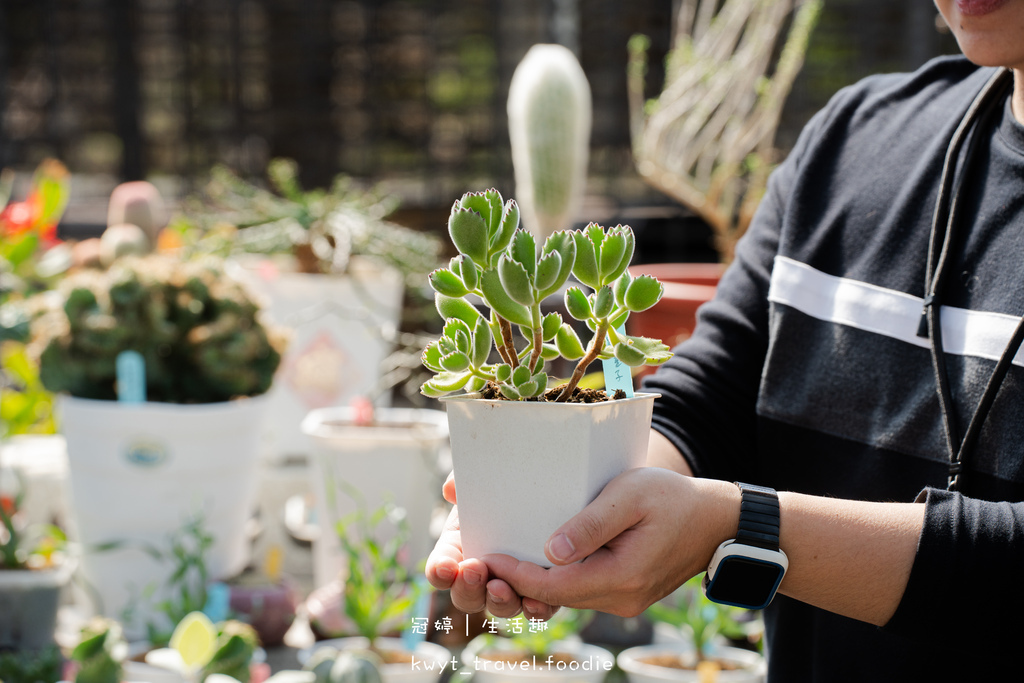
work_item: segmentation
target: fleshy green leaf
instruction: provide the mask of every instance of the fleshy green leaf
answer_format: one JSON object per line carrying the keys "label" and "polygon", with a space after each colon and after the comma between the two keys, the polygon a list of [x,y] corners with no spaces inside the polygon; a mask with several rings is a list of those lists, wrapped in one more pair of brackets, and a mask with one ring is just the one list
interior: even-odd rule
{"label": "fleshy green leaf", "polygon": [[644,364],[646,358],[644,353],[638,349],[625,342],[615,345],[615,357],[623,363],[631,367],[636,367]]}
{"label": "fleshy green leaf", "polygon": [[625,305],[631,312],[638,312],[646,310],[655,305],[662,297],[664,290],[663,285],[654,277],[647,275],[641,275],[634,279],[629,285],[624,298]]}
{"label": "fleshy green leaf", "polygon": [[421,393],[430,397],[440,397],[463,388],[468,382],[472,375],[467,372],[441,372],[421,386]]}
{"label": "fleshy green leaf", "polygon": [[576,246],[576,257],[572,272],[579,281],[593,289],[597,289],[600,285],[600,275],[594,245],[584,231],[575,231],[573,235]]}
{"label": "fleshy green leaf", "polygon": [[588,320],[592,315],[592,308],[589,300],[582,290],[577,287],[570,287],[565,294],[565,303],[567,311],[574,319],[581,320]]}
{"label": "fleshy green leaf", "polygon": [[519,386],[531,380],[532,375],[529,368],[525,365],[519,365],[513,370],[511,380],[514,385]]}
{"label": "fleshy green leaf", "polygon": [[487,226],[483,217],[477,212],[467,209],[459,208],[457,202],[449,218],[448,224],[450,237],[459,252],[468,255],[476,262],[483,263],[487,262],[488,248]]}
{"label": "fleshy green leaf", "polygon": [[512,375],[512,367],[503,363],[495,366],[494,370],[495,380],[501,383],[508,382]]}
{"label": "fleshy green leaf", "polygon": [[624,301],[626,292],[632,280],[632,278],[628,270],[627,270],[614,282],[613,287],[616,305],[623,308],[625,305]]}
{"label": "fleshy green leaf", "polygon": [[482,317],[478,310],[464,299],[448,297],[439,293],[435,295],[435,306],[442,318],[446,320],[454,318],[464,321],[471,328],[476,325],[476,321]]}
{"label": "fleshy green leaf", "polygon": [[571,231],[558,231],[548,237],[543,248],[543,254],[558,253],[560,257],[560,270],[556,279],[550,286],[543,287],[538,284],[541,296],[545,297],[553,293],[563,286],[572,272],[576,257],[576,244]]}
{"label": "fleshy green leaf", "polygon": [[[618,264],[615,268],[609,271],[604,266],[604,261],[602,261],[602,275],[605,283],[611,283],[615,281],[625,272],[629,265],[633,255],[635,243],[635,238],[631,228],[628,226],[616,226],[613,235],[621,235],[624,240],[624,248]],[[603,249],[610,248],[607,238]]]}
{"label": "fleshy green leaf", "polygon": [[646,359],[644,364],[651,365],[659,365],[670,359],[673,355],[669,347],[659,340],[643,337],[627,336],[625,340],[631,347],[643,353]]}
{"label": "fleshy green leaf", "polygon": [[552,252],[541,258],[537,265],[537,270],[535,278],[535,285],[538,290],[544,291],[552,289],[557,287],[556,283],[561,271],[561,258],[559,252]]}
{"label": "fleshy green leaf", "polygon": [[[510,199],[506,203],[500,226],[499,232],[492,237],[490,247],[490,254],[496,255],[503,251],[508,245],[519,226],[520,218],[520,214],[518,206],[514,200]],[[494,263],[488,264],[493,267]]]}
{"label": "fleshy green leaf", "polygon": [[543,341],[548,342],[552,340],[557,333],[563,321],[559,313],[555,312],[551,312],[542,318],[542,335]]}
{"label": "fleshy green leaf", "polygon": [[507,253],[502,255],[498,263],[498,271],[502,287],[511,299],[524,306],[532,306],[536,303],[534,290],[530,275],[520,262],[513,260]]}
{"label": "fleshy green leaf", "polygon": [[468,293],[468,291],[462,280],[452,271],[448,269],[436,269],[428,275],[428,280],[434,291],[447,296],[456,298],[464,296]]}
{"label": "fleshy green leaf", "polygon": [[465,388],[468,393],[477,393],[483,390],[486,385],[487,380],[481,377],[472,376]]}
{"label": "fleshy green leaf", "polygon": [[424,366],[435,372],[442,372],[441,361],[442,354],[439,348],[439,341],[436,340],[427,345],[421,356],[421,360]]}
{"label": "fleshy green leaf", "polygon": [[536,242],[531,232],[524,230],[517,230],[513,236],[511,244],[508,250],[508,256],[523,266],[532,279],[536,272],[537,266],[537,261]]}
{"label": "fleshy green leaf", "polygon": [[486,362],[491,350],[492,342],[492,338],[489,325],[485,319],[481,318],[478,322],[473,331],[473,350],[471,358],[473,366],[478,368]]}
{"label": "fleshy green leaf", "polygon": [[611,286],[606,285],[598,289],[594,297],[593,311],[595,316],[599,318],[605,318],[611,313],[614,307],[614,295]]}
{"label": "fleshy green leaf", "polygon": [[462,254],[455,259],[458,263],[458,272],[463,283],[466,289],[473,292],[477,287],[479,282],[477,266],[471,257],[466,254]]}
{"label": "fleshy green leaf", "polygon": [[568,360],[575,360],[583,357],[585,350],[579,337],[569,324],[563,323],[556,335],[555,342],[560,355]]}
{"label": "fleshy green leaf", "polygon": [[602,279],[602,283],[610,283],[615,279],[612,275],[618,268],[625,252],[626,244],[626,238],[621,232],[615,231],[611,231],[605,238],[602,245],[600,259],[600,270]]}
{"label": "fleshy green leaf", "polygon": [[462,351],[458,351],[441,358],[441,364],[444,370],[451,372],[462,372],[470,368],[470,359],[468,355]]}
{"label": "fleshy green leaf", "polygon": [[511,400],[519,400],[521,397],[519,393],[513,385],[506,383],[500,384],[500,387],[503,395],[507,398]]}
{"label": "fleshy green leaf", "polygon": [[532,322],[529,310],[523,305],[513,300],[504,289],[498,271],[494,269],[483,271],[481,278],[481,290],[486,303],[496,314],[515,324],[529,327]]}

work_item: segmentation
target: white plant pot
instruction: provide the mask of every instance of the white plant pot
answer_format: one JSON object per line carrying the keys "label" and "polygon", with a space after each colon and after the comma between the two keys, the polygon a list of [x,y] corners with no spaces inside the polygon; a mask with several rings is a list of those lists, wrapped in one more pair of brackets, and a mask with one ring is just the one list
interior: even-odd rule
{"label": "white plant pot", "polygon": [[655,394],[639,394],[632,398],[590,404],[487,400],[465,396],[445,399],[449,421],[464,557],[479,557],[492,553],[503,553],[549,567],[543,548],[550,534],[589,504],[613,477],[645,463]]}
{"label": "white plant pot", "polygon": [[[260,424],[268,402],[262,397],[212,404],[183,405],[162,403],[127,404],[62,396],[58,404],[61,428],[66,438],[73,513],[78,536],[84,551],[81,574],[88,587],[85,597],[99,596],[103,614],[119,619],[127,605],[136,609],[136,619],[124,625],[128,637],[141,637],[146,622],[156,618],[152,607],[161,593],[148,600],[138,598],[149,587],[162,587],[174,568],[172,559],[161,563],[139,548],[144,544],[167,552],[171,535],[181,530],[185,521],[201,513],[205,530],[215,538],[206,558],[210,578],[226,578],[241,572],[248,562],[249,548],[246,526],[254,509],[260,446]],[[121,542],[120,549],[90,553],[98,543]]]}
{"label": "white plant pot", "polygon": [[[667,643],[635,647],[624,650],[617,656],[617,664],[627,675],[630,683],[696,683],[702,680],[696,670],[661,666],[643,661],[650,658],[662,656],[682,656],[695,661],[692,644],[686,643]],[[718,683],[757,683],[764,680],[766,667],[764,658],[758,653],[738,648],[728,647],[717,647],[713,657],[736,668],[719,670],[717,679]]]}
{"label": "white plant pot", "polygon": [[[235,259],[228,263],[228,273],[244,285],[256,299],[262,301],[264,313],[272,323],[290,329],[292,335],[269,394],[268,422],[264,425],[272,444],[272,458],[308,453],[308,443],[300,428],[303,418],[312,409],[348,404],[355,397],[376,393],[381,363],[391,349],[389,338],[397,328],[400,319],[404,287],[400,273],[365,259],[353,258],[347,275],[308,274],[296,272],[289,262],[254,256]],[[377,403],[386,404],[386,392]]]}
{"label": "white plant pot", "polygon": [[[411,652],[412,662],[387,664],[382,667],[381,676],[384,683],[435,683],[445,671],[451,671],[452,663],[452,654],[444,647],[434,643],[420,641]],[[334,648],[340,651],[355,649],[366,650],[370,642],[364,637],[350,637],[319,641],[313,647],[300,651],[298,655],[299,662],[304,665],[316,650],[326,647]],[[410,652],[400,638],[381,637],[376,639],[376,646],[384,651]]]}
{"label": "white plant pot", "polygon": [[[412,570],[428,555],[433,546],[430,531],[430,522],[434,509],[440,502],[440,492],[446,473],[440,472],[439,455],[448,444],[448,419],[443,411],[383,408],[375,411],[375,424],[370,426],[353,425],[353,411],[348,408],[327,408],[310,412],[301,427],[312,443],[310,488],[316,500],[316,517],[320,532],[314,543],[314,582],[318,587],[337,577],[346,564],[335,528],[339,521],[359,510],[360,503],[352,497],[352,491],[358,492],[367,513],[372,513],[387,502],[405,509],[409,533],[407,566]],[[378,528],[382,542],[394,537],[395,527],[385,522]]]}
{"label": "white plant pot", "polygon": [[[519,662],[511,663],[506,661],[489,659],[482,655],[492,648],[483,645],[483,639],[476,639],[467,646],[462,655],[462,665],[471,672],[474,683],[500,683],[511,680],[527,680],[531,683],[601,683],[615,664],[614,656],[607,649],[573,640],[556,641],[549,648],[549,653],[558,653],[571,656],[574,661],[566,661],[553,655],[535,657],[525,664]],[[499,640],[493,648],[499,650],[515,650],[515,645],[505,640]]]}

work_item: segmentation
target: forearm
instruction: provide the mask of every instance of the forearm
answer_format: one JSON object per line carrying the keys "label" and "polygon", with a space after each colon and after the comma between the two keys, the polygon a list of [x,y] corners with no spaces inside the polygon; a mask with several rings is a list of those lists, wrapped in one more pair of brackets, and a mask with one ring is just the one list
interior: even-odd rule
{"label": "forearm", "polygon": [[646,466],[653,467],[658,467],[671,470],[687,476],[692,476],[692,472],[687,462],[669,439],[659,432],[652,429],[650,433]]}
{"label": "forearm", "polygon": [[903,595],[913,564],[924,519],[925,506],[921,504],[877,503],[833,499],[786,492],[780,492],[780,546],[789,558],[790,567],[780,587],[781,593],[826,610],[877,625],[884,625],[894,613]]}

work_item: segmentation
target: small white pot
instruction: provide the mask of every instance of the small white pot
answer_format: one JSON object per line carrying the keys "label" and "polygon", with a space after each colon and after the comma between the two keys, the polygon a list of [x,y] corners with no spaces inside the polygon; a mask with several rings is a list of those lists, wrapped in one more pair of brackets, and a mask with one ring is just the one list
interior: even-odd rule
{"label": "small white pot", "polygon": [[645,463],[655,394],[638,394],[633,398],[587,404],[489,400],[465,396],[444,399],[448,412],[464,557],[479,557],[492,553],[503,553],[549,567],[543,548],[550,534],[589,504],[610,480],[625,471]]}
{"label": "small white pot", "polygon": [[[411,652],[412,659],[410,663],[385,664],[381,671],[383,683],[435,683],[446,670],[450,671],[453,665],[451,653],[445,648],[434,643],[420,641]],[[340,651],[352,649],[367,650],[370,641],[362,637],[350,637],[319,641],[313,647],[300,651],[298,655],[299,662],[304,665],[316,650],[325,647],[335,648]],[[400,638],[383,637],[376,639],[376,646],[384,651],[410,652]]]}
{"label": "small white pot", "polygon": [[[136,621],[124,625],[129,638],[144,636],[144,623],[158,617],[152,603],[161,598],[159,590],[151,602],[138,598],[149,586],[162,587],[174,568],[172,561],[158,562],[141,548],[142,543],[168,552],[170,535],[179,531],[187,518],[202,513],[205,528],[215,539],[206,556],[210,578],[229,578],[244,569],[249,560],[249,541],[245,529],[254,509],[260,444],[259,428],[266,405],[264,396],[214,404],[183,405],[152,402],[133,404],[61,396],[59,403],[61,429],[66,437],[73,512],[83,552],[81,573],[88,587],[86,596],[99,596],[103,613],[118,619],[129,604],[136,608]],[[97,544],[120,542],[120,549],[91,553]]]}
{"label": "small white pot", "polygon": [[[696,670],[661,666],[643,661],[651,657],[666,656],[684,657],[696,661],[692,645],[688,643],[667,643],[634,647],[623,651],[617,656],[617,664],[627,675],[630,683],[696,683],[702,680]],[[717,647],[714,658],[736,668],[719,670],[717,679],[718,683],[757,683],[764,680],[765,672],[765,662],[763,657],[758,653],[738,648],[728,647]]]}
{"label": "small white pot", "polygon": [[[433,410],[401,409],[376,409],[374,425],[360,426],[353,423],[353,410],[348,408],[327,408],[310,412],[302,424],[303,431],[311,439],[313,452],[310,469],[310,488],[315,498],[319,533],[314,543],[314,582],[320,586],[337,577],[345,565],[336,529],[337,522],[359,510],[359,504],[365,505],[364,513],[371,514],[387,502],[405,510],[409,533],[407,565],[411,570],[426,558],[433,546],[430,534],[430,521],[435,506],[439,504],[441,487],[447,474],[440,471],[439,454],[448,443],[448,422],[444,412]],[[386,521],[377,530],[380,543],[394,537],[395,528]],[[354,490],[362,500],[351,497]]]}
{"label": "small white pot", "polygon": [[[481,638],[469,644],[463,652],[462,665],[472,673],[473,683],[500,683],[511,680],[527,680],[531,683],[601,683],[615,664],[614,656],[607,649],[573,640],[557,641],[549,647],[550,656],[537,656],[525,663],[488,659],[482,656],[487,650],[515,650],[516,646],[510,641],[499,639],[495,645],[485,646]],[[572,662],[555,657],[553,653],[570,655]]]}
{"label": "small white pot", "polygon": [[353,398],[373,393],[380,378],[380,363],[391,350],[390,338],[399,323],[404,287],[400,273],[363,258],[352,258],[346,275],[297,273],[293,262],[252,255],[229,260],[228,272],[262,302],[265,315],[273,323],[290,329],[292,335],[269,394],[271,405],[264,428],[271,442],[271,457],[278,458],[294,454],[307,454],[309,445],[300,428],[304,416],[312,409],[348,404]]}

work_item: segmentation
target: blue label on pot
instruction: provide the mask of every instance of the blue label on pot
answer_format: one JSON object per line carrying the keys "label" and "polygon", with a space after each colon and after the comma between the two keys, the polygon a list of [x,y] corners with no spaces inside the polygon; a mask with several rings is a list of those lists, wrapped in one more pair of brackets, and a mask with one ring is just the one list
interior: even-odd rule
{"label": "blue label on pot", "polygon": [[119,401],[127,403],[141,403],[146,401],[146,384],[145,361],[141,354],[132,350],[127,350],[118,354],[116,359],[117,395]]}
{"label": "blue label on pot", "polygon": [[155,467],[164,463],[168,457],[167,449],[160,443],[145,441],[138,441],[129,445],[125,451],[125,458],[130,464],[142,467]]}
{"label": "blue label on pot", "polygon": [[[631,368],[614,357],[608,360],[602,361],[605,383],[605,389],[608,394],[613,394],[618,390],[622,390],[628,398],[632,398],[634,394]],[[624,327],[620,326],[617,330],[620,335],[625,335]]]}

